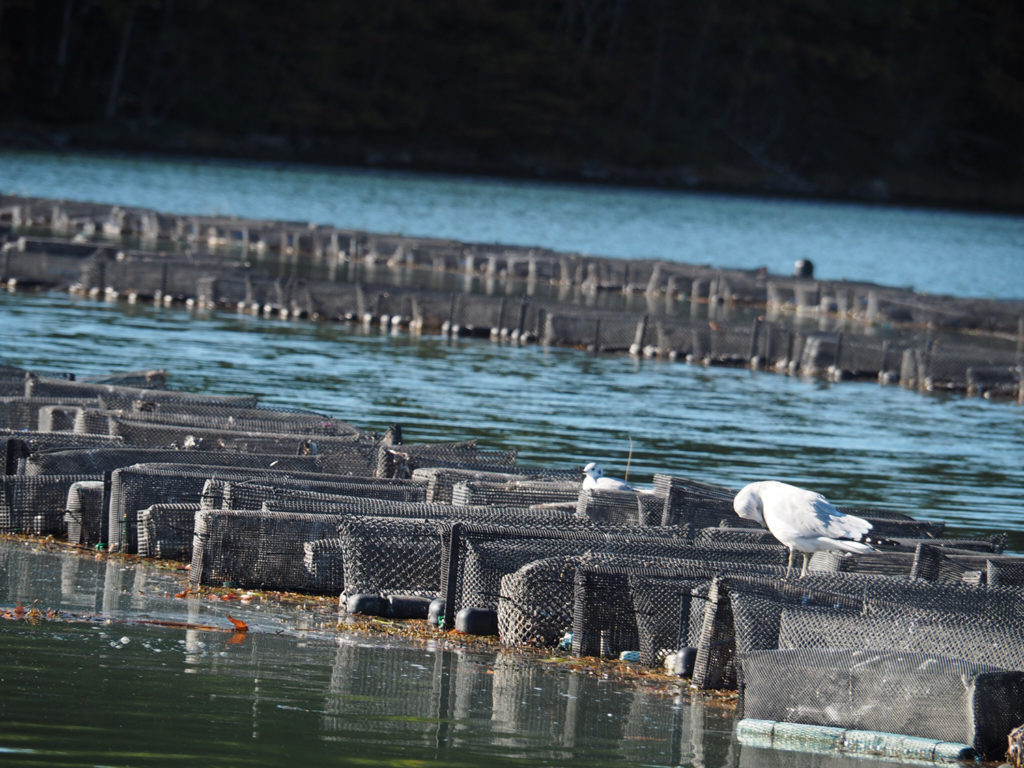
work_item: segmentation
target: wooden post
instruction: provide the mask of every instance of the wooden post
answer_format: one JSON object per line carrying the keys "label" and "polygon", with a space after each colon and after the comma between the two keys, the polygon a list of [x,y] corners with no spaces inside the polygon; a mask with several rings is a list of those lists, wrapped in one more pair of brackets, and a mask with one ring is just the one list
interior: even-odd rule
{"label": "wooden post", "polygon": [[457,294],[453,292],[450,296],[450,301],[449,314],[447,326],[447,336],[450,340],[454,334],[457,299]]}
{"label": "wooden post", "polygon": [[364,289],[361,283],[356,283],[355,289],[356,293],[357,315],[357,319],[360,323],[366,311],[366,305]]}
{"label": "wooden post", "polygon": [[633,348],[636,354],[642,353],[646,337],[649,319],[647,315],[644,315],[638,323],[637,326],[635,335]]}
{"label": "wooden post", "polygon": [[527,310],[530,302],[530,297],[524,295],[522,298],[516,332],[517,339],[523,334]]}
{"label": "wooden post", "polygon": [[751,340],[748,358],[748,361],[753,361],[755,357],[757,357],[759,349],[759,344],[762,321],[760,317],[758,317],[753,320]]}
{"label": "wooden post", "polygon": [[451,525],[448,534],[448,556],[443,575],[443,580],[445,604],[445,611],[442,628],[446,630],[453,629],[455,624],[454,605],[455,590],[458,578],[458,550],[464,524],[457,522]]}
{"label": "wooden post", "polygon": [[691,329],[691,338],[692,354],[695,359],[699,360],[703,358],[705,354],[702,335],[696,326]]}
{"label": "wooden post", "polygon": [[504,294],[501,298],[499,306],[498,319],[496,326],[496,330],[499,336],[504,331],[506,331],[505,319],[507,302],[507,298]]}
{"label": "wooden post", "polygon": [[900,369],[899,384],[904,387],[909,388],[914,388],[918,386],[919,380],[919,374],[918,363],[919,351],[912,348],[908,348],[903,350]]}

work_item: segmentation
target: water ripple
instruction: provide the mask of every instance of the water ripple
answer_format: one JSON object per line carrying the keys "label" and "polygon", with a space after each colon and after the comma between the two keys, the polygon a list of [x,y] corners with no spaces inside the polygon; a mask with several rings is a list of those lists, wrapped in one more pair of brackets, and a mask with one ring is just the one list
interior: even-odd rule
{"label": "water ripple", "polygon": [[263,403],[313,408],[377,432],[401,422],[408,442],[478,439],[483,449],[518,449],[521,462],[573,467],[598,458],[613,472],[644,484],[659,471],[737,487],[753,479],[776,478],[813,487],[840,504],[883,506],[947,523],[961,532],[1011,531],[1014,548],[1024,549],[1020,491],[1024,482],[1024,408],[950,396],[931,396],[870,383],[837,384],[727,368],[711,368],[616,356],[595,357],[571,350],[504,346],[485,341],[382,335],[340,327],[149,307],[129,307],[72,299],[61,294],[13,295],[0,295],[0,360],[14,365],[87,374],[165,366],[175,387],[226,394],[255,393]]}

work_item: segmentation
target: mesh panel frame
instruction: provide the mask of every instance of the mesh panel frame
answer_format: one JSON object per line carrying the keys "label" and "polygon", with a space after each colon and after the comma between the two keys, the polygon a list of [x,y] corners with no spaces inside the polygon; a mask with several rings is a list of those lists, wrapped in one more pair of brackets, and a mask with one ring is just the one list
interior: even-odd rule
{"label": "mesh panel frame", "polygon": [[42,428],[41,423],[42,417],[41,410],[48,407],[65,407],[69,409],[98,404],[98,400],[90,398],[46,397],[7,396],[0,398],[0,428],[9,430],[20,431],[26,430],[30,431],[49,432],[54,430]]}
{"label": "mesh panel frame", "polygon": [[195,513],[201,508],[198,504],[184,503],[159,503],[139,510],[137,515],[138,537],[138,552],[139,556],[186,562],[191,561],[194,532]]}
{"label": "mesh panel frame", "polygon": [[421,444],[380,445],[377,453],[376,474],[382,477],[412,478],[417,469],[432,467],[489,468],[506,468],[514,466],[518,451],[482,451],[475,440],[458,442]]}
{"label": "mesh panel frame", "polygon": [[104,514],[103,503],[105,499],[105,482],[101,480],[75,482],[69,487],[65,507],[65,522],[68,540],[71,544],[90,545],[100,543],[103,539],[103,522]]}
{"label": "mesh panel frame", "polygon": [[[431,597],[440,596],[444,551],[442,539],[442,525],[449,525],[456,521],[468,521],[527,525],[539,522],[556,522],[549,512],[541,514],[517,508],[461,507],[437,504],[390,506],[379,508],[406,514],[405,518],[385,517],[377,515],[355,514],[339,523],[339,537],[342,543],[345,576],[344,593],[393,594],[397,593]],[[563,517],[563,523],[572,524],[568,514]]]}
{"label": "mesh panel frame", "polygon": [[102,475],[70,474],[41,476],[7,475],[0,477],[0,533],[40,535],[64,535],[64,513],[69,490],[75,483],[86,481],[102,481]]}
{"label": "mesh panel frame", "polygon": [[189,581],[191,587],[231,585],[242,588],[301,592],[313,594],[330,594],[335,592],[336,584],[323,584],[305,567],[305,543],[332,538],[340,520],[338,515],[245,511],[198,510],[195,514],[194,539]]}
{"label": "mesh panel frame", "polygon": [[[456,524],[446,527],[443,533],[444,551],[442,562],[442,582],[446,604],[445,626],[450,629],[456,612],[465,607],[482,607],[496,609],[501,577],[513,572],[531,560],[562,554],[581,554],[586,551],[626,554],[644,554],[652,547],[660,545],[678,548],[685,544],[690,534],[689,529],[671,528],[599,527],[585,520],[570,529]],[[501,541],[508,544],[502,550]]]}
{"label": "mesh panel frame", "polygon": [[331,478],[324,475],[324,479],[290,478],[277,478],[270,482],[261,479],[223,481],[221,489],[207,488],[212,493],[219,491],[222,498],[222,507],[226,509],[260,509],[266,503],[273,508],[298,510],[306,504],[313,512],[318,504],[355,498],[378,499],[385,501],[422,502],[426,495],[426,488],[422,484],[396,479],[347,477]]}
{"label": "mesh panel frame", "polygon": [[[577,575],[572,596],[574,655],[612,655],[624,650],[638,650],[637,645],[627,646],[623,642],[638,643],[642,663],[652,665],[661,663],[667,653],[689,646],[698,647],[705,609],[706,585],[715,577],[727,573],[745,572],[781,576],[786,569],[777,563],[778,555],[773,548],[754,546],[729,549],[694,548],[680,557],[639,558],[619,557],[604,563],[587,563]],[[701,598],[694,598],[699,590]]]}
{"label": "mesh panel frame", "polygon": [[[332,476],[311,472],[292,472],[285,469],[290,463],[313,468],[316,463],[297,457],[288,457],[293,461],[275,461],[274,466],[282,469],[211,464],[185,464],[147,463],[118,468],[111,473],[111,488],[108,512],[108,545],[112,551],[135,552],[137,545],[137,512],[154,504],[165,503],[184,503],[202,505],[205,493],[214,493],[207,485],[208,481],[239,482],[256,481],[270,484],[291,479],[301,482],[329,481]],[[226,458],[246,458],[247,455],[222,454]],[[195,458],[204,459],[208,454],[194,453]],[[221,454],[213,454],[215,462]]]}
{"label": "mesh panel frame", "polygon": [[[950,612],[911,608],[901,604],[898,608],[870,601],[858,612],[819,607],[784,608],[780,616],[777,644],[778,648],[829,647],[855,650],[861,648],[885,648],[896,651],[923,652],[964,659],[1001,668],[1024,671],[1024,618],[1001,616],[996,623],[988,613]],[[734,609],[738,602],[738,594],[734,599]]]}
{"label": "mesh panel frame", "polygon": [[457,482],[451,488],[451,503],[458,505],[489,505],[509,507],[528,507],[539,504],[567,502],[576,502],[579,494],[579,483],[541,480],[516,480],[501,482],[474,480]]}
{"label": "mesh panel frame", "polygon": [[474,481],[499,482],[518,482],[526,480],[547,481],[566,481],[575,480],[580,482],[581,471],[518,466],[496,467],[423,467],[414,469],[412,475],[413,479],[424,481],[428,485],[427,501],[443,503],[452,503],[453,488],[456,483]]}
{"label": "mesh panel frame", "polygon": [[52,378],[51,376],[26,376],[24,393],[26,397],[48,397],[99,398],[104,407],[113,410],[119,408],[129,407],[134,401],[193,403],[211,405],[240,405],[244,407],[256,407],[256,395],[220,396],[190,393],[174,390],[135,387]]}
{"label": "mesh panel frame", "polygon": [[302,456],[333,455],[336,463],[347,459],[346,468],[351,474],[369,475],[374,473],[376,466],[376,443],[371,437],[359,435],[324,435],[294,434],[283,432],[255,432],[132,421],[109,415],[110,434],[121,436],[127,444],[155,448],[193,449],[208,453],[225,452]]}
{"label": "mesh panel frame", "polygon": [[[1020,590],[1007,587],[986,587],[966,583],[913,581],[889,577],[855,574],[813,575],[797,579],[777,579],[738,574],[715,578],[709,589],[693,680],[699,688],[730,688],[735,686],[734,653],[779,647],[779,628],[783,610],[812,607],[863,615],[868,611],[880,612],[888,606],[897,606],[908,615],[918,612],[932,612],[954,616],[967,625],[976,620],[964,618],[972,614],[982,622],[995,616],[1014,627],[1024,616],[1024,604]],[[896,647],[900,630],[895,622],[891,628],[893,637],[883,642]],[[961,649],[979,653],[968,644],[962,644]],[[742,596],[733,601],[733,592]]]}
{"label": "mesh panel frame", "polygon": [[355,436],[361,433],[351,424],[318,413],[295,410],[281,411],[268,408],[231,408],[207,406],[193,406],[183,407],[179,405],[168,410],[160,409],[141,411],[99,411],[99,415],[112,416],[125,423],[144,423],[198,427],[235,432],[275,433],[344,436]]}
{"label": "mesh panel frame", "polygon": [[608,525],[647,525],[651,523],[660,524],[662,520],[662,512],[665,502],[662,497],[651,494],[626,491],[601,491],[593,489],[581,489],[578,495],[576,512],[578,516],[587,518],[596,523]]}
{"label": "mesh panel frame", "polygon": [[65,433],[52,433],[28,431],[6,432],[0,431],[0,468],[6,469],[5,474],[25,474],[27,461],[31,454],[58,449],[119,447],[123,443],[119,438],[100,436],[81,436]]}
{"label": "mesh panel frame", "polygon": [[36,475],[110,472],[121,468],[138,464],[178,464],[184,466],[217,466],[255,469],[319,472],[320,464],[315,457],[273,454],[259,454],[144,448],[127,446],[123,447],[100,447],[37,451],[27,458],[24,465],[24,475]]}

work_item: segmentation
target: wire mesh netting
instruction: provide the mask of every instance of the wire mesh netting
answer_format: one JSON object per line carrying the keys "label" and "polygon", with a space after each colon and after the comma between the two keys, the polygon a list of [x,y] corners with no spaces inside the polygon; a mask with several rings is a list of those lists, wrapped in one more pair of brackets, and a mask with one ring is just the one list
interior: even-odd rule
{"label": "wire mesh netting", "polygon": [[[794,636],[798,612],[815,610],[806,627],[824,626],[821,613],[828,610],[835,616],[849,616],[863,628],[849,632],[860,641],[870,641],[867,646],[935,652],[982,663],[1004,664],[1020,655],[1020,620],[1024,607],[1019,588],[928,581],[845,573],[783,580],[745,575],[731,575],[715,579],[709,590],[693,682],[700,687],[718,688],[735,686],[735,653],[780,647],[780,630],[783,611],[794,612],[787,615],[788,638]],[[980,625],[995,615],[1006,629],[979,630]],[[991,650],[993,637],[1005,642],[1015,637],[1009,649]],[[841,636],[837,635],[833,647],[846,647]],[[813,637],[809,642],[820,645],[820,637]],[[940,624],[945,628],[939,632],[931,625]],[[908,633],[908,626],[922,629]]]}
{"label": "wire mesh netting", "polygon": [[[73,543],[190,563],[190,587],[231,586],[347,596],[444,598],[443,625],[451,629],[464,607],[492,613],[503,644],[554,646],[571,633],[573,654],[613,657],[628,650],[650,667],[683,656],[693,659],[692,682],[696,688],[742,688],[749,717],[883,729],[909,729],[991,750],[995,734],[1020,710],[1024,664],[1024,569],[1021,558],[1003,553],[1003,538],[945,538],[942,524],[882,509],[843,508],[871,521],[882,542],[868,554],[815,553],[803,578],[785,569],[789,553],[766,529],[736,516],[733,490],[687,478],[656,474],[651,492],[583,490],[580,469],[518,466],[514,450],[482,450],[475,440],[404,444],[398,424],[377,436],[320,412],[259,407],[255,399],[191,395],[166,389],[164,376],[142,372],[92,381],[0,368],[6,423],[26,425],[2,434],[6,474],[0,487],[0,532],[67,536]],[[598,313],[589,332],[595,346],[663,344],[725,361],[745,343],[767,358],[785,341],[773,328],[686,331],[664,320],[614,323]],[[838,356],[868,366],[869,352],[832,335],[798,339],[793,350],[805,367],[833,365]],[[461,328],[507,322],[470,302],[450,309]],[[900,682],[906,693],[888,703],[878,674]],[[534,321],[562,335],[573,325],[550,313]],[[984,710],[965,726],[951,714]],[[847,714],[851,707],[880,710],[859,719]]]}
{"label": "wire mesh netting", "polygon": [[517,466],[479,467],[438,466],[427,468],[418,468],[413,471],[412,477],[427,484],[427,500],[442,503],[453,503],[453,487],[460,482],[476,482],[517,483],[526,481],[551,482],[576,482],[578,490],[581,475],[579,471]]}
{"label": "wire mesh netting", "polygon": [[[168,408],[159,408],[157,404],[150,408],[133,410],[105,410],[80,405],[75,412],[71,429],[82,434],[117,434],[122,430],[145,437],[150,434],[141,428],[147,425],[217,431],[229,433],[252,433],[344,436],[355,437],[360,433],[352,425],[312,412],[288,411],[255,408],[202,406],[184,407],[180,404],[167,404]],[[158,439],[170,430],[155,430]]]}
{"label": "wire mesh netting", "polygon": [[[426,504],[422,505],[405,505],[404,509],[395,505],[379,506],[376,513],[389,516],[353,516],[340,522],[338,531],[344,559],[344,591],[349,594],[405,594],[436,597],[442,593],[441,576],[445,554],[442,539],[443,530],[457,521],[513,525],[560,525],[572,527],[583,525],[568,511],[532,510],[517,508],[473,507]],[[395,519],[398,514],[411,519]]]}
{"label": "wire mesh netting", "polygon": [[662,521],[665,499],[661,496],[655,494],[608,490],[580,489],[577,501],[577,515],[605,525],[658,525]]}
{"label": "wire mesh netting", "polygon": [[[111,487],[109,504],[108,545],[114,551],[134,552],[137,545],[136,520],[137,511],[158,503],[185,503],[198,505],[205,501],[208,508],[223,508],[226,489],[245,495],[251,483],[254,508],[260,508],[266,493],[259,490],[269,488],[280,494],[320,485],[330,487],[339,480],[337,476],[302,469],[317,469],[317,464],[306,457],[286,457],[281,461],[269,456],[254,456],[250,454],[215,454],[180,452],[198,459],[199,463],[174,463],[158,462],[132,465],[115,469],[111,474]],[[223,463],[206,463],[206,457],[226,459]],[[259,458],[259,463],[253,467],[252,458]]]}
{"label": "wire mesh netting", "polygon": [[322,584],[306,569],[304,544],[334,537],[341,516],[327,514],[279,513],[256,511],[199,510],[195,513],[194,542],[189,579],[191,588],[197,589],[205,585],[231,585],[244,588],[304,592],[315,594],[334,593],[337,584]]}
{"label": "wire mesh netting", "polygon": [[454,484],[451,490],[451,500],[454,505],[465,505],[521,506],[526,507],[541,504],[564,502],[577,502],[581,484],[577,481],[527,480],[507,480],[503,482],[480,480],[461,481]]}
{"label": "wire mesh netting", "polygon": [[[412,478],[417,469],[429,467],[450,467],[487,469],[512,467],[515,463],[517,452],[513,450],[507,451],[482,451],[475,440],[461,442],[426,444],[413,444],[405,443],[396,446],[380,445],[375,474],[384,477]],[[443,499],[431,498],[428,491],[428,498],[439,502]]]}
{"label": "wire mesh netting", "polygon": [[304,471],[318,471],[321,465],[315,458],[282,454],[253,454],[247,453],[128,447],[101,447],[88,448],[40,450],[32,453],[24,462],[23,475],[38,475],[84,473],[100,474],[138,463],[151,463],[237,467],[268,470],[273,469]]}
{"label": "wire mesh netting", "polygon": [[297,456],[332,455],[332,462],[348,471],[357,474],[372,474],[376,467],[376,443],[371,436],[352,435],[294,434],[282,432],[251,432],[205,427],[184,426],[125,420],[115,417],[108,417],[110,434],[119,435],[127,444],[160,448],[192,449],[207,452],[225,452],[279,454]]}
{"label": "wire mesh netting", "polygon": [[614,656],[624,651],[639,651],[641,662],[652,666],[663,663],[667,654],[698,647],[706,603],[707,588],[713,578],[727,572],[740,572],[782,575],[786,569],[779,564],[784,557],[777,547],[753,545],[725,549],[697,547],[680,557],[651,559],[623,558],[604,563],[589,563],[576,574],[572,595],[573,654]]}
{"label": "wire mesh netting", "polygon": [[934,538],[921,541],[903,540],[903,548],[882,552],[859,554],[844,557],[832,552],[815,553],[810,560],[809,571],[820,572],[839,572],[897,576],[934,581],[967,581],[979,583],[989,562],[1015,561],[1019,558],[1007,558],[996,553],[950,547],[933,546]]}
{"label": "wire mesh netting", "polygon": [[993,559],[988,561],[986,567],[986,582],[992,586],[1008,586],[1020,588],[1024,588],[1024,562],[1019,558],[1007,558],[1005,559]]}
{"label": "wire mesh netting", "polygon": [[213,405],[237,405],[245,407],[255,407],[257,398],[253,395],[225,396],[210,395],[154,388],[145,388],[98,382],[81,381],[28,374],[25,379],[23,391],[24,397],[70,398],[98,398],[104,408],[114,410],[131,406],[135,401],[152,402],[174,402]]}
{"label": "wire mesh netting", "polygon": [[[100,403],[96,398],[50,397],[27,397],[10,395],[0,398],[0,429],[19,431],[23,430],[48,432],[73,429],[73,420],[69,424],[67,415],[55,419],[54,410],[62,409],[73,418],[78,409],[85,407],[96,407]],[[50,411],[49,417],[44,413]]]}
{"label": "wire mesh netting", "polygon": [[194,532],[195,513],[201,508],[199,504],[184,502],[153,504],[137,511],[137,551],[140,556],[187,562],[191,561]]}
{"label": "wire mesh netting", "polygon": [[446,609],[446,622],[451,623],[458,611],[465,607],[497,609],[501,578],[532,561],[558,555],[584,554],[588,552],[622,554],[665,554],[686,550],[690,530],[682,528],[639,528],[631,526],[599,526],[588,521],[582,521],[575,527],[542,527],[492,526],[458,523],[447,527],[443,532],[442,579]]}
{"label": "wire mesh netting", "polygon": [[220,508],[246,510],[261,509],[265,504],[275,509],[302,508],[315,509],[317,505],[359,499],[378,499],[384,501],[425,502],[426,489],[423,484],[404,479],[322,475],[318,477],[303,475],[285,477],[279,472],[278,476],[231,481],[208,483],[205,492],[207,496],[220,495]]}
{"label": "wire mesh netting", "polygon": [[0,431],[0,454],[6,474],[26,474],[27,459],[34,454],[55,450],[73,448],[91,448],[118,447],[122,445],[120,438],[99,436],[82,436],[63,433],[36,432],[27,430]]}
{"label": "wire mesh netting", "polygon": [[64,512],[69,490],[75,483],[86,481],[102,481],[102,474],[62,474],[41,476],[7,475],[0,478],[0,533],[44,535],[64,535]]}

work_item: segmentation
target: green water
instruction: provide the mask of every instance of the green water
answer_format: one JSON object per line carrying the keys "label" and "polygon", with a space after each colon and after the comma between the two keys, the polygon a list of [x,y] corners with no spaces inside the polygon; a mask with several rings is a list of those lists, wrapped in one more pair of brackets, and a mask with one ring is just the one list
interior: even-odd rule
{"label": "green water", "polygon": [[[143,563],[43,551],[16,541],[0,541],[0,608],[9,610],[20,602],[29,609],[59,612],[59,619],[0,619],[0,763],[23,766],[453,766],[730,766],[782,764],[805,768],[859,765],[853,759],[788,753],[781,756],[735,743],[732,711],[691,697],[684,688],[664,692],[571,670],[540,657],[509,651],[474,653],[448,644],[441,635],[416,642],[346,633],[332,605],[283,606],[258,598],[249,603],[176,596],[184,589],[185,575]],[[250,626],[247,634],[232,634],[228,614]]]}

